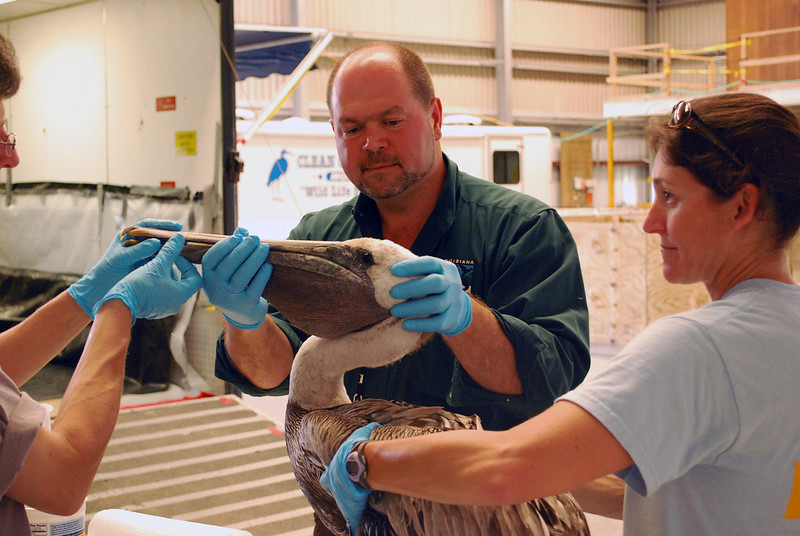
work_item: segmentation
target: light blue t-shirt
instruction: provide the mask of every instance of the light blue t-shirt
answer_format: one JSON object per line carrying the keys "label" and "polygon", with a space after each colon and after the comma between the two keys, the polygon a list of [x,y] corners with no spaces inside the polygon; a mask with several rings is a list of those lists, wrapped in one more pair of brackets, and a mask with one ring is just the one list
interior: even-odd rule
{"label": "light blue t-shirt", "polygon": [[604,371],[561,398],[577,404],[599,419],[629,453],[636,465],[619,474],[627,482],[624,516],[625,535],[800,535],[800,519],[786,519],[790,497],[799,500],[800,489],[793,489],[795,466],[800,473],[800,287],[757,278],[739,284],[722,298],[703,307],[656,321],[626,346]]}

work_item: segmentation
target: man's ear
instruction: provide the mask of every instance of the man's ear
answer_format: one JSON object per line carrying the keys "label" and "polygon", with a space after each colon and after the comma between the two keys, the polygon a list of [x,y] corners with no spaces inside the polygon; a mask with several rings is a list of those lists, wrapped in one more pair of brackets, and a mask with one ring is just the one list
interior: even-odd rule
{"label": "man's ear", "polygon": [[442,130],[441,130],[443,118],[442,107],[441,102],[439,98],[434,98],[430,104],[429,111],[436,140],[440,140],[442,136]]}

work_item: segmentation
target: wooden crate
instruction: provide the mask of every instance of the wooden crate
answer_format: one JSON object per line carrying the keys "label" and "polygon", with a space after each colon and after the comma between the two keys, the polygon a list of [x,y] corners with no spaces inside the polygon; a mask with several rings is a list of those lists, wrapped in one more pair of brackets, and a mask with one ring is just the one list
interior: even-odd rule
{"label": "wooden crate", "polygon": [[[648,209],[559,209],[574,238],[579,252],[590,317],[590,338],[593,343],[624,345],[652,322],[664,316],[699,307],[711,301],[703,284],[680,285],[668,283],[664,278],[659,236],[645,233],[641,228]],[[800,238],[795,238],[788,259],[795,280],[800,281]]]}

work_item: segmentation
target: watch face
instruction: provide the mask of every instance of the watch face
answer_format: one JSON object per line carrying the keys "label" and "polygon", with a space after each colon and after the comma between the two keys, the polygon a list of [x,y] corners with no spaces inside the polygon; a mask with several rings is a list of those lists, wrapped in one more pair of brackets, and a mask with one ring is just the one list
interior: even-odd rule
{"label": "watch face", "polygon": [[353,451],[347,456],[345,466],[348,475],[352,481],[357,482],[359,479],[364,469],[364,468],[359,459],[357,452]]}

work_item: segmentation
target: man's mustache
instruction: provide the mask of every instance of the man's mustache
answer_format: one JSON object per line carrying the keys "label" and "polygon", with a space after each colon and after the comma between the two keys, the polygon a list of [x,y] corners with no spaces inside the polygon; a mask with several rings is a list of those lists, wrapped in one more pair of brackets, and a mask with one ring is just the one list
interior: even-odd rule
{"label": "man's mustache", "polygon": [[387,155],[383,153],[370,153],[364,162],[363,167],[370,167],[378,165],[390,165],[399,164],[399,160],[397,158]]}

